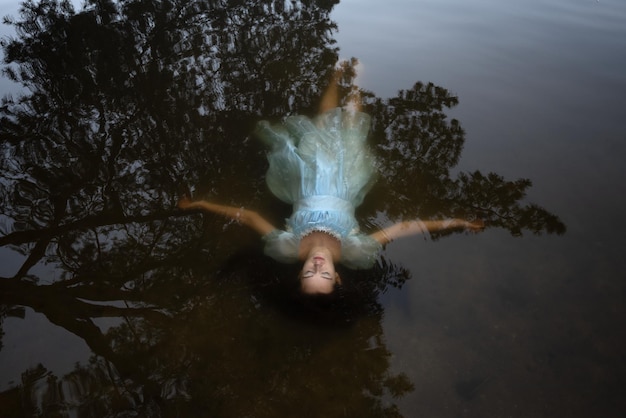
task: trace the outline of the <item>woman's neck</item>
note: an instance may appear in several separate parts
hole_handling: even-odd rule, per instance
[[[315,251],[321,249],[327,250],[330,254],[334,262],[338,262],[341,255],[341,243],[338,239],[327,233],[320,231],[314,231],[301,239],[299,249],[298,256],[300,260],[306,260],[311,251]]]

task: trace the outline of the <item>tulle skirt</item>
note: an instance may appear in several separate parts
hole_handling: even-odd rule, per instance
[[[375,159],[366,144],[366,140],[371,121],[369,115],[361,112],[345,111],[340,108],[334,108],[312,119],[305,116],[289,116],[283,124],[271,125],[266,121],[259,122],[256,133],[271,148],[268,155],[269,165],[266,181],[273,194],[286,203],[295,204],[310,197],[323,196],[331,196],[349,202],[353,208],[359,205],[373,184],[376,170]]]

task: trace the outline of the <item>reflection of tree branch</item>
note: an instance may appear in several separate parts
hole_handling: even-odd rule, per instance
[[[503,177],[493,173],[483,174],[478,171],[471,173],[460,173],[456,182],[458,189],[451,194],[446,204],[455,215],[466,215],[461,211],[468,211],[475,216],[483,219],[490,226],[498,226],[508,230],[515,235],[520,235],[524,229],[536,234],[543,232],[561,234],[567,230],[565,224],[555,215],[535,204],[523,204],[522,202],[526,195],[526,190],[533,184],[527,179],[520,179],[513,181],[506,181]]]
[[[17,245],[58,236],[76,230],[82,230],[105,226],[109,226],[118,224],[141,223],[167,219],[171,217],[188,216],[188,213],[176,210],[166,210],[168,211],[157,212],[147,215],[143,215],[127,216],[115,214],[100,214],[84,218],[80,220],[53,227],[36,230],[20,231],[14,232],[0,238],[0,246],[9,245]]]
[[[28,283],[2,280],[0,284],[0,303],[7,303],[30,307],[35,311],[43,314],[53,323],[67,330],[84,340],[93,352],[104,357],[115,364],[121,374],[125,375],[133,369],[130,363],[112,349],[107,338],[103,335],[99,328],[92,322],[91,318],[106,317],[138,317],[160,322],[168,320],[166,315],[149,308],[121,308],[110,306],[95,305],[76,299],[71,293],[49,286],[39,286]]]
[[[18,271],[13,277],[13,279],[18,280],[23,277],[26,276],[31,267],[37,264],[44,256],[49,243],[49,238],[45,238],[38,241],[30,252],[29,255]]]
[[[68,318],[73,317],[85,319],[99,317],[146,317],[155,320],[165,320],[167,316],[151,308],[123,308],[107,305],[95,305],[79,299],[108,301],[115,300],[133,300],[132,293],[119,290],[113,290],[108,293],[109,298],[104,298],[98,290],[81,288],[62,288],[52,285],[36,285],[26,282],[0,280],[0,291],[2,303],[32,307],[36,311],[46,314],[59,315],[55,311],[60,310],[68,313]]]

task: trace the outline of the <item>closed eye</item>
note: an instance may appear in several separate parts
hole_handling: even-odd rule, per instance
[[[309,278],[314,276],[315,274],[315,272],[310,270],[308,271],[306,271],[302,276],[303,279]],[[332,275],[328,272],[323,272],[319,275],[324,279],[329,280],[332,280]]]

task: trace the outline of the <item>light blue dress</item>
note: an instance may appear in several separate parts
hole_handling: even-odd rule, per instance
[[[266,121],[259,122],[255,133],[271,148],[268,154],[269,165],[266,180],[271,192],[285,202],[293,205],[293,214],[286,221],[286,231],[275,230],[265,236],[265,253],[278,261],[288,263],[297,262],[300,239],[314,231],[324,231],[340,240],[342,250],[340,262],[350,268],[359,269],[370,268],[374,263],[381,248],[380,243],[360,231],[355,216],[355,208],[359,205],[373,184],[376,170],[375,161],[365,142],[370,125],[370,118],[366,113],[346,111],[336,107],[312,119],[304,116],[289,116],[283,124],[271,125]]]

